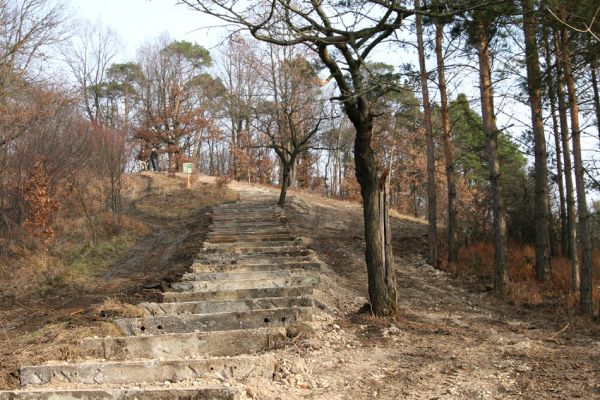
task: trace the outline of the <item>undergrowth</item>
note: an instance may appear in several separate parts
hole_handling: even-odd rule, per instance
[[[564,308],[577,309],[579,305],[579,293],[572,292],[571,267],[569,259],[565,257],[553,257],[551,261],[551,275],[547,282],[540,283],[536,281],[535,268],[535,250],[533,246],[512,242],[507,247],[507,263],[511,285],[508,300],[518,306],[529,305],[553,304]],[[444,261],[440,261],[440,267],[449,272],[454,276],[463,279],[476,278],[487,283],[486,287],[490,288],[494,271],[494,247],[492,242],[479,242],[468,246],[461,248],[458,262],[450,265]],[[593,287],[594,303],[597,307],[600,302],[600,250],[595,249],[593,253]],[[440,251],[441,260],[445,260],[446,255]]]

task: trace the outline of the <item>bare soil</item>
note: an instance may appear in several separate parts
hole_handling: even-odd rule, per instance
[[[452,279],[449,275],[426,264],[422,259],[427,250],[426,225],[417,219],[405,217],[393,218],[393,228],[400,312],[394,318],[382,319],[370,315],[364,306],[367,300],[367,278],[364,256],[362,213],[359,205],[327,199],[304,193],[296,193],[290,197],[286,215],[299,236],[305,236],[326,266],[322,272],[322,282],[315,295],[320,304],[313,326],[315,331],[311,337],[299,337],[294,346],[279,353],[283,369],[274,383],[256,382],[247,386],[249,397],[271,399],[376,399],[543,399],[600,398],[600,324],[590,319],[545,305],[534,307],[517,307],[495,297],[487,289],[488,284],[477,281],[465,283]]]

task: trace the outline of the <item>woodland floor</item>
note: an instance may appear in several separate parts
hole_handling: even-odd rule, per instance
[[[308,242],[325,264],[315,296],[318,304],[313,323],[314,332],[302,334],[288,348],[275,352],[281,368],[274,381],[253,380],[245,383],[246,396],[256,399],[542,399],[600,398],[600,323],[545,305],[533,308],[517,307],[496,299],[481,282],[462,283],[424,263],[422,257],[427,245],[425,225],[417,219],[394,218],[395,251],[400,312],[392,319],[380,319],[358,311],[367,301],[367,279],[363,259],[362,213],[359,205],[320,198],[314,195],[292,192],[286,212],[291,228]],[[97,279],[97,284],[80,287],[59,287],[44,293],[30,293],[25,296],[3,297],[0,315],[0,387],[16,387],[18,366],[53,359],[71,359],[77,356],[76,339],[90,331],[95,335],[110,334],[110,318],[130,311],[121,302],[134,304],[155,297],[161,287],[186,269],[201,246],[209,219],[204,206],[196,208],[192,214],[152,216],[143,213],[168,201],[166,193],[158,197],[151,188],[155,176],[142,174],[137,198],[131,205],[151,228],[151,233],[138,241],[135,248]],[[210,178],[203,178],[196,191],[213,188]]]

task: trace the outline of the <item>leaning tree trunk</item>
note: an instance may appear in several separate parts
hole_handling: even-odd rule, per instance
[[[593,314],[592,258],[592,245],[586,197],[584,175],[580,138],[579,112],[574,78],[572,70],[567,31],[564,28],[561,33],[561,45],[563,64],[563,70],[568,92],[570,111],[575,173],[577,195],[579,226],[579,231],[582,248],[581,281],[580,284],[580,304],[581,312],[589,315]]]
[[[560,128],[561,132],[561,140],[563,152],[564,168],[567,217],[568,253],[571,265],[571,288],[574,294],[579,291],[580,277],[579,265],[577,249],[577,237],[574,186],[572,175],[573,168],[572,167],[568,125],[567,106],[565,101],[564,84],[564,80],[562,70],[562,64],[558,61],[562,58],[561,47],[557,33],[553,32],[554,44],[557,54],[556,91],[558,102]]]
[[[495,265],[494,290],[498,293],[504,293],[509,288],[509,278],[506,263],[506,221],[503,200],[499,184],[500,172],[497,145],[497,130],[495,121],[493,101],[493,92],[489,51],[486,33],[486,25],[482,16],[477,16],[477,49],[479,62],[480,90],[483,124],[486,140],[490,177],[490,186],[492,198],[493,227],[494,235]]]
[[[438,70],[438,76],[441,104],[441,114],[444,143],[445,166],[446,172],[448,203],[448,262],[452,263],[456,262],[458,258],[457,235],[457,218],[456,199],[457,195],[455,175],[454,171],[453,148],[448,110],[445,72],[445,68],[443,54],[443,25],[437,22],[436,27],[436,54]]]
[[[420,73],[420,77],[422,92],[424,116],[424,124],[426,141],[427,163],[428,199],[428,254],[427,261],[430,265],[437,266],[437,204],[436,193],[435,170],[435,162],[432,119],[428,88],[428,76],[425,63],[425,55],[423,37],[423,31],[420,14],[416,14],[416,24]],[[415,0],[415,8],[419,8],[419,0]]]
[[[536,18],[534,12],[532,0],[522,0],[523,22],[525,41],[526,64],[527,74],[527,84],[531,113],[535,152],[535,250],[536,256],[535,265],[536,277],[539,282],[546,281],[550,276],[550,234],[547,155],[542,109],[541,77],[538,48],[536,38]]]

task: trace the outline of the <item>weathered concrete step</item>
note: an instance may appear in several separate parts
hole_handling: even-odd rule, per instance
[[[194,260],[193,266],[206,265],[234,265],[257,264],[270,264],[275,263],[298,262],[312,261],[314,258],[313,254],[308,250],[299,255],[281,256],[275,257],[268,255],[228,255],[220,254],[204,255],[203,257],[199,257]]]
[[[298,246],[282,246],[266,247],[262,246],[248,247],[240,247],[228,249],[210,248],[206,248],[202,249],[205,254],[221,254],[240,255],[244,254],[261,255],[301,255],[301,252],[307,248],[299,244]]]
[[[139,304],[147,317],[154,316],[180,315],[199,314],[208,314],[232,312],[240,312],[263,309],[268,309],[298,307],[313,307],[313,297],[305,296],[300,297],[282,297],[272,298],[244,299],[229,301],[207,301],[187,302],[165,303],[143,303]]]
[[[297,297],[301,296],[312,295],[313,291],[313,287],[303,286],[296,287],[285,287],[257,288],[237,290],[205,292],[194,291],[184,292],[167,292],[163,293],[163,302],[169,302],[212,301],[236,300],[245,299],[260,298],[283,297]]]
[[[214,210],[212,214],[212,218],[248,218],[246,219],[255,218],[270,218],[279,217],[283,215],[282,213],[271,209],[254,210],[250,209],[234,209],[230,210]]]
[[[239,210],[233,211],[213,211],[212,215],[213,219],[217,219],[230,220],[235,219],[246,220],[250,219],[263,220],[275,219],[282,218],[284,215],[280,212],[272,210],[255,211]]]
[[[257,228],[245,229],[214,230],[213,229],[209,235],[207,235],[207,238],[211,238],[215,237],[220,238],[228,238],[247,237],[251,238],[272,237],[270,236],[278,237],[293,236],[293,234],[288,228],[282,227],[283,228],[260,230],[255,229]]]
[[[309,321],[313,311],[312,307],[296,307],[275,309],[201,315],[192,314],[177,316],[165,316],[141,318],[119,319],[114,322],[128,336],[147,334],[158,335],[164,333],[181,333],[198,331],[200,332],[264,328],[280,326],[297,321]]]
[[[222,216],[214,215],[211,217],[213,225],[217,224],[232,225],[246,224],[269,225],[283,224],[285,220],[285,217],[273,214],[267,215],[247,215],[239,214],[241,215]]]
[[[176,333],[157,335],[129,336],[102,338],[87,338],[82,341],[82,346],[88,356],[98,359],[112,360],[143,359],[157,359],[161,360],[227,356],[233,356],[245,354],[255,354],[284,347],[288,341],[286,327],[281,326],[274,328],[269,328],[186,333]]]
[[[307,249],[301,241],[289,241],[287,242],[270,242],[248,243],[216,244],[205,243],[202,251],[209,254],[214,253],[225,253],[242,254],[272,252],[286,252]]]
[[[142,400],[218,400],[235,400],[235,394],[231,387],[221,386],[199,386],[191,388],[166,388],[160,387],[156,388],[132,389],[73,389],[41,388],[33,390],[5,391],[0,391],[0,400]]]
[[[207,237],[207,242],[214,243],[214,244],[244,242],[250,243],[273,242],[283,242],[297,240],[301,240],[301,239],[290,234],[273,234],[272,233],[259,235],[255,234],[239,235],[217,235],[209,234]]]
[[[314,274],[309,274],[302,271],[296,274],[290,274],[287,276],[270,278],[247,279],[227,281],[188,281],[178,282],[171,284],[171,289],[178,292],[189,291],[209,292],[218,291],[227,291],[247,289],[255,289],[277,287],[284,287],[305,286],[314,287],[318,285],[319,281],[319,277]]]
[[[259,241],[253,242],[243,241],[224,243],[215,243],[211,241],[205,241],[203,245],[205,249],[225,249],[248,248],[259,248],[272,247],[276,248],[283,247],[294,247],[303,246],[303,242],[298,239],[274,241]]]
[[[268,227],[251,226],[243,227],[230,227],[224,226],[214,227],[210,227],[211,231],[216,235],[263,235],[267,234],[276,235],[274,234],[283,235],[291,235],[292,233],[288,228],[283,225],[276,225],[278,226]]]
[[[185,273],[182,277],[182,281],[226,281],[249,280],[281,278],[287,278],[304,274],[310,270],[298,268],[286,269],[280,266],[278,269],[264,270],[248,270],[242,271],[234,269],[228,272],[201,272]]]
[[[294,270],[315,271],[321,269],[321,264],[317,262],[305,261],[301,261],[295,262],[291,261],[269,260],[264,260],[271,262],[259,263],[235,264],[215,264],[211,265],[199,264],[195,264],[191,267],[193,272],[184,274],[184,279],[188,276],[194,280],[210,280],[210,278],[205,278],[206,274],[224,274],[250,272],[276,271],[287,270]],[[227,275],[223,275],[221,279],[227,279]],[[199,275],[192,277],[189,275]]]
[[[242,378],[248,376],[259,376],[271,378],[276,368],[274,357],[266,354],[259,357],[253,356],[224,357],[205,359],[171,360],[115,361],[111,362],[89,362],[73,364],[50,364],[22,367],[20,371],[21,385],[33,385],[88,384],[94,385],[111,384],[130,384],[148,382],[161,382],[168,381],[172,382],[194,380],[200,381],[221,378]]]

